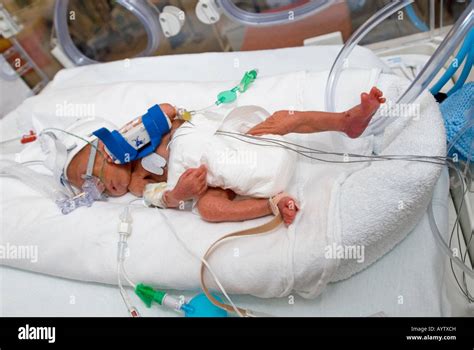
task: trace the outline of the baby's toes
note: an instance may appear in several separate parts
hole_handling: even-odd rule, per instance
[[[370,95],[376,98],[380,97],[381,95],[382,97],[382,93],[378,88],[374,87],[373,87],[370,92]]]
[[[296,210],[289,207],[287,207],[283,209],[283,219],[285,223],[285,224],[289,225],[290,224],[294,221],[296,213]]]

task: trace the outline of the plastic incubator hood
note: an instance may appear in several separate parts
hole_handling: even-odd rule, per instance
[[[141,22],[147,34],[148,39],[147,46],[138,56],[151,56],[157,49],[160,42],[159,35],[161,32],[161,27],[159,21],[158,11],[152,6],[145,1],[137,0],[116,0],[116,2],[135,15]],[[54,27],[58,41],[65,55],[77,66],[98,63],[100,63],[84,55],[75,45],[70,36],[68,28],[68,10],[69,0],[56,0],[54,11]]]
[[[287,24],[294,20],[299,20],[318,12],[335,3],[333,0],[311,0],[306,3],[284,11],[269,12],[261,13],[254,13],[243,10],[234,4],[232,0],[217,0],[217,2],[224,14],[232,20],[245,25],[252,26],[269,26],[283,24]]]

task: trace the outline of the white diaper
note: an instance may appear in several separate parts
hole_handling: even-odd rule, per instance
[[[288,189],[288,184],[292,177],[296,162],[296,154],[280,147],[266,145],[262,146],[242,141],[242,136],[238,139],[220,134],[216,134],[217,130],[245,133],[249,128],[266,119],[270,114],[262,108],[254,106],[243,106],[235,109],[224,118],[216,113],[207,112],[193,116],[192,124],[186,123],[176,131],[170,144],[170,152],[168,172],[168,188],[173,188],[181,175],[186,169],[199,167],[202,163],[206,165],[208,170],[207,181],[209,186],[230,189],[239,195],[264,198],[268,198]],[[265,135],[276,140],[284,140],[284,137],[277,135]],[[247,139],[251,142],[258,144],[258,140]]]

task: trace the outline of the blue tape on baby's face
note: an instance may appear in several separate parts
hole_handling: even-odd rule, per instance
[[[154,152],[161,142],[162,137],[170,131],[170,124],[168,118],[158,105],[153,105],[142,118],[142,123],[133,127],[136,132],[127,132],[127,135],[134,135],[128,139],[122,134],[116,130],[111,132],[106,128],[97,129],[93,134],[99,138],[104,144],[107,150],[118,163],[123,164],[145,157]]]

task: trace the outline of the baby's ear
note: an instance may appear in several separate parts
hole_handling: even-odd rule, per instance
[[[105,158],[108,163],[113,163],[113,161],[112,159],[105,150],[105,146],[103,142],[99,140],[97,147],[99,151]]]

